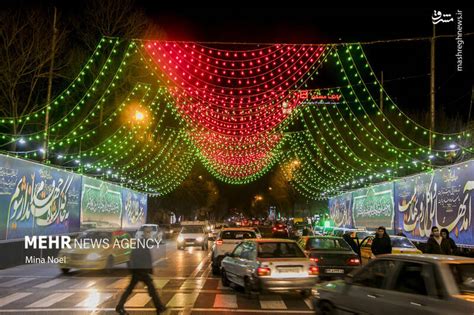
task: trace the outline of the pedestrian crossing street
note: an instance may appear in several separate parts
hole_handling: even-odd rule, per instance
[[[18,312],[67,311],[113,311],[121,294],[130,281],[130,277],[72,277],[62,276],[54,279],[43,277],[9,277],[1,276],[0,281],[0,314]],[[240,312],[247,310],[252,312],[265,313],[269,312],[276,313],[313,313],[310,300],[304,298],[298,293],[276,293],[262,294],[253,298],[247,297],[240,289],[223,287],[219,278],[215,277],[187,278],[173,277],[154,278],[155,286],[162,300],[170,310],[170,312],[184,310],[195,313],[215,311]],[[124,307],[129,310],[154,310],[154,306],[143,283],[139,283]]]

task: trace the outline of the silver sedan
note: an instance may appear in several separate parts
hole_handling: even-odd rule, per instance
[[[303,251],[295,241],[283,239],[256,239],[246,241],[238,245],[232,253],[227,253],[225,258],[221,261],[221,273],[223,286],[227,286],[231,283],[244,287],[246,293],[250,295],[264,290],[269,291],[275,291],[298,290],[305,294],[310,294],[310,290],[317,281],[319,270],[317,266],[307,258]]]

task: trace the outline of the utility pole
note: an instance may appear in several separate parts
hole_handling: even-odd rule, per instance
[[[383,88],[384,80],[383,71],[381,71],[380,89],[380,97],[379,102],[380,100],[380,110],[383,114],[384,97],[383,96]]]
[[[430,123],[429,146],[431,151],[433,145],[433,139],[432,134],[435,129],[435,41],[436,35],[435,28],[435,24],[433,24],[433,32],[431,42],[431,69],[430,74],[431,72],[430,79]]]
[[[56,48],[57,35],[58,31],[56,27],[57,17],[57,10],[55,6],[54,8],[53,25],[53,29],[51,49],[51,53],[50,58],[51,58],[48,79],[48,84],[46,105],[45,122],[44,137],[43,150],[44,150],[42,159],[45,163],[48,157],[49,133],[49,112],[51,99],[52,89],[52,84],[54,67],[54,63]]]

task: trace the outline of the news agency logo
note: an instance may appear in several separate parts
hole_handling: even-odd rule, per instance
[[[435,25],[441,22],[442,23],[449,23],[454,21],[454,19],[450,13],[446,14],[445,14],[438,10],[434,10],[432,17],[432,23]]]
[[[110,248],[125,249],[145,248],[150,249],[159,247],[159,246],[154,239],[139,239],[135,238],[125,239],[116,239],[112,241],[108,238],[77,238],[73,239],[69,236],[63,235],[57,236],[25,236],[24,243],[24,248],[27,249],[99,249],[97,248],[106,249]]]

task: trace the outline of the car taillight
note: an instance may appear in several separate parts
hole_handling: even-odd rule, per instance
[[[278,229],[275,227],[273,227],[272,230],[275,231]]]
[[[360,265],[360,260],[357,258],[351,258],[347,260],[347,265],[352,266],[356,266]]]
[[[308,275],[318,275],[319,273],[319,268],[316,266],[310,266],[309,269],[308,273],[310,274]]]
[[[267,267],[258,267],[257,270],[257,275],[260,276],[267,276],[271,275],[271,269]]]
[[[216,242],[217,245],[222,245],[223,243],[224,242],[220,239],[216,240]]]
[[[313,257],[311,257],[310,260],[311,261],[316,263],[319,262],[319,258]]]

